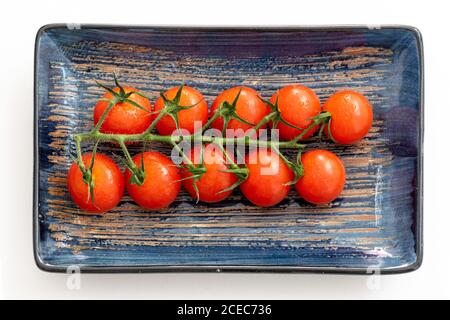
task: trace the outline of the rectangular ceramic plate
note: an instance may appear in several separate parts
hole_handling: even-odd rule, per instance
[[[35,71],[35,170],[34,235],[36,260],[40,268],[49,271],[65,271],[68,266],[76,265],[89,272],[198,271],[298,271],[364,273],[378,268],[383,273],[406,272],[420,267],[422,254],[422,178],[423,94],[422,44],[419,31],[407,27],[207,28],[53,25],[42,28],[37,35]],[[218,93],[231,86],[244,85],[254,87],[266,98],[286,84],[299,83],[313,88],[323,102],[333,92],[347,88],[363,92],[374,105],[374,125],[366,139],[354,146],[338,146],[329,142],[320,142],[315,138],[307,143],[310,148],[320,146],[338,153],[344,161],[347,172],[347,183],[342,196],[328,206],[315,207],[299,199],[294,192],[277,207],[262,209],[249,204],[237,190],[226,202],[211,205],[195,204],[183,191],[172,206],[166,210],[151,212],[138,207],[126,196],[117,208],[101,217],[80,215],[66,190],[66,173],[71,162],[66,149],[72,146],[71,135],[92,128],[92,107],[102,93],[95,80],[111,84],[114,71],[122,82],[142,90],[155,99],[160,91],[183,82],[200,90],[210,104]],[[110,155],[115,150],[114,146],[103,145],[99,148]]]

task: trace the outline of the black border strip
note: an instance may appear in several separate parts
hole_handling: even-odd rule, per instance
[[[359,25],[323,26],[280,26],[268,27],[256,26],[252,27],[196,26],[147,26],[92,24],[66,24],[60,23],[44,25],[38,30],[35,40],[34,63],[34,134],[33,141],[34,145],[33,186],[33,251],[36,264],[41,271],[63,273],[67,272],[66,267],[46,264],[41,258],[38,251],[39,233],[39,215],[38,211],[39,189],[39,176],[38,105],[38,89],[37,66],[39,40],[43,33],[51,29],[72,27],[79,28],[110,29],[120,29],[124,28],[145,29],[149,28],[162,30],[185,31],[222,31],[226,32],[233,31],[259,31],[263,32],[272,31],[296,32],[301,31],[330,31],[380,29],[384,28],[409,30],[415,34],[419,51],[420,85],[420,103],[419,107],[420,117],[419,140],[417,160],[417,179],[416,236],[416,261],[409,265],[390,268],[382,268],[379,274],[400,274],[415,271],[421,267],[423,260],[423,167],[424,121],[424,58],[423,39],[419,30],[415,27],[403,25],[369,25],[365,26]],[[176,272],[263,272],[292,273],[341,274],[352,274],[367,275],[373,273],[364,268],[314,267],[290,266],[267,266],[255,265],[244,266],[240,265],[214,266],[201,265],[171,266],[151,266],[147,265],[137,266],[80,266],[80,271],[84,273],[125,273]]]

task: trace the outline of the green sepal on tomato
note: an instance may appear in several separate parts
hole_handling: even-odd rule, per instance
[[[96,126],[105,112],[107,112],[106,116],[100,128],[100,132],[112,134],[138,134],[144,132],[150,125],[153,120],[152,107],[149,99],[140,94],[138,90],[132,87],[124,86],[118,86],[105,93],[101,99],[99,100],[94,108],[94,123]],[[120,101],[119,102],[115,102],[111,109],[108,111],[109,104],[115,99]],[[119,100],[125,100],[122,102]]]
[[[226,134],[226,130],[234,130],[235,136],[242,136],[247,132],[258,124],[265,116],[269,114],[270,110],[262,100],[257,91],[251,88],[243,86],[237,86],[224,91],[218,95],[211,106],[210,117],[213,117],[216,112],[219,112],[220,108],[224,107],[228,109],[226,114],[217,118],[216,120],[212,122],[211,127],[222,132],[224,134]]]
[[[187,131],[191,134],[195,133],[196,125],[202,127],[208,119],[208,106],[202,94],[197,90],[188,86],[180,86],[178,87],[174,87],[162,93],[155,103],[155,112],[160,113],[164,110],[169,113],[162,116],[156,125],[156,129],[160,135],[170,135],[178,129],[182,129]]]

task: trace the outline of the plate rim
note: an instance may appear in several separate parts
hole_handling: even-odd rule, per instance
[[[57,23],[43,25],[37,32],[34,46],[33,95],[33,213],[33,253],[36,266],[42,271],[54,273],[69,273],[68,267],[55,265],[45,262],[40,255],[38,246],[39,240],[39,138],[38,92],[37,66],[39,47],[39,41],[42,35],[49,30],[61,28],[76,29],[86,28],[93,29],[151,29],[181,31],[222,31],[226,32],[235,31],[281,31],[285,32],[312,31],[365,30],[398,29],[413,32],[417,42],[419,62],[419,90],[420,94],[419,103],[419,120],[417,164],[416,174],[417,178],[417,192],[415,229],[416,233],[415,238],[416,259],[413,263],[380,269],[379,274],[383,275],[408,273],[418,270],[423,264],[424,247],[423,232],[423,197],[424,181],[423,166],[424,156],[423,151],[424,137],[424,58],[423,38],[419,28],[409,25],[394,24],[368,25],[309,25],[305,26],[297,25],[284,25],[226,26],[215,25],[207,26],[183,25],[138,25]],[[223,272],[294,273],[335,274],[360,275],[370,275],[376,271],[366,268],[354,268],[330,266],[280,266],[258,265],[174,265],[98,266],[76,265],[81,273],[151,273],[188,272],[192,273],[207,272]]]

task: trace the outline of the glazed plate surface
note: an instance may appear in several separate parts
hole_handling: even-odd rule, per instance
[[[201,271],[214,270],[252,271],[304,271],[360,273],[376,270],[386,273],[412,271],[420,265],[422,254],[422,180],[423,92],[422,48],[420,34],[411,27],[238,28],[183,28],[56,25],[42,28],[37,35],[35,70],[35,175],[34,240],[36,261],[43,270],[64,272],[67,267],[76,265],[89,272]],[[160,91],[184,83],[204,93],[209,106],[220,91],[241,84],[253,87],[267,99],[278,89],[288,84],[299,83],[314,89],[323,103],[328,96],[341,89],[354,89],[366,95],[374,106],[374,124],[368,136],[357,145],[343,147],[313,138],[307,142],[309,148],[321,147],[339,153],[348,171],[344,193],[330,205],[317,207],[299,199],[293,190],[287,199],[274,208],[259,208],[252,205],[236,190],[227,201],[212,205],[195,204],[184,190],[170,208],[153,212],[137,207],[127,195],[117,208],[101,217],[82,215],[70,198],[66,186],[66,173],[71,163],[67,150],[73,147],[72,135],[92,128],[92,109],[102,92],[95,80],[112,85],[114,71],[122,83],[138,88],[156,100]],[[119,153],[114,145],[103,144],[99,150],[108,154]],[[168,150],[165,146],[156,145],[155,149]]]

